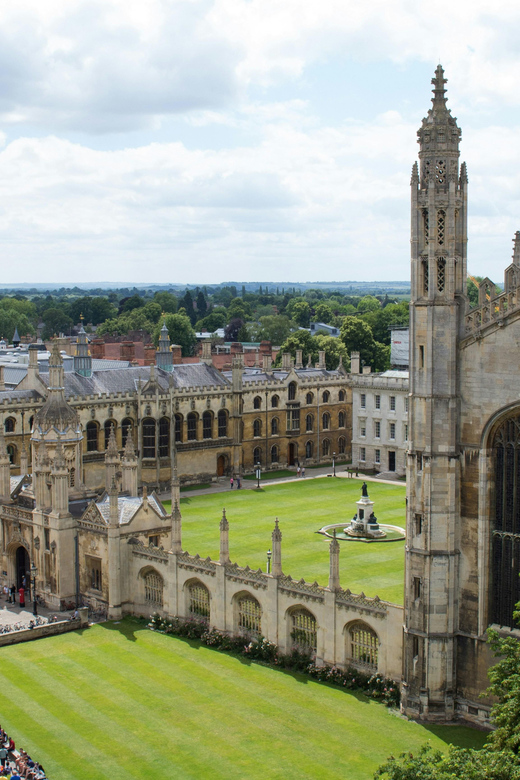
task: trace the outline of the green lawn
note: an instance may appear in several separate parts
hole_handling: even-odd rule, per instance
[[[435,747],[444,748],[446,743],[481,746],[484,735],[464,727],[430,729],[395,716],[380,704],[302,677],[258,665],[176,638],[153,633],[134,620],[128,619],[119,624],[107,623],[86,630],[1,649],[0,684],[1,723],[17,743],[43,764],[51,780],[122,780],[129,778],[161,780],[255,780],[370,780],[376,767],[389,755],[416,749],[429,738]]]
[[[224,505],[230,525],[230,554],[232,561],[255,568],[266,568],[266,551],[271,547],[271,531],[278,516],[283,536],[282,547],[283,572],[296,578],[327,585],[329,569],[328,539],[316,532],[324,525],[342,521],[349,522],[355,512],[355,503],[361,495],[361,482],[353,478],[315,478],[262,487],[260,491],[248,490],[181,498],[181,510],[183,518],[183,548],[193,554],[217,558],[219,550],[219,523]],[[341,542],[340,566],[342,586],[354,592],[382,598],[399,604],[403,604],[404,558],[404,541],[368,544],[360,542]],[[369,495],[375,503],[374,510],[380,522],[401,526],[405,525],[405,486],[370,482]]]

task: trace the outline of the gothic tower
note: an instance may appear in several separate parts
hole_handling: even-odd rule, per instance
[[[457,370],[457,352],[466,304],[467,179],[465,162],[459,167],[459,144],[461,133],[447,106],[444,73],[440,64],[435,71],[432,105],[418,132],[420,168],[414,163],[411,184],[410,419],[410,431],[407,476],[408,491],[405,584],[405,612],[403,704],[406,712],[415,717],[450,719],[454,712],[456,637],[458,626],[458,586],[460,466],[459,455],[459,382]]]

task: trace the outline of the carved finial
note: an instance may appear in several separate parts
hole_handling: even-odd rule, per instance
[[[411,180],[411,185],[418,185],[419,183],[419,173],[417,161],[414,163],[412,167]]]
[[[440,105],[445,106],[446,100],[445,94],[446,94],[445,84],[447,83],[447,79],[444,78],[444,71],[441,65],[439,64],[436,69],[434,78],[430,81],[434,85],[432,102],[435,107]]]
[[[115,434],[115,429],[113,424],[111,424],[108,445],[106,451],[106,457],[113,457],[118,458],[118,453],[117,444]]]
[[[461,163],[460,171],[460,175],[459,180],[461,185],[466,184],[468,183],[467,168],[466,162]]]
[[[281,541],[282,537],[282,534],[279,528],[279,522],[277,517],[275,520],[275,525],[274,529],[272,533],[272,540],[275,541]]]
[[[520,231],[516,231],[515,236],[513,240],[513,264],[520,267]]]
[[[222,517],[220,521],[220,529],[221,531],[230,529],[229,528],[229,523],[226,516],[225,509],[224,507]]]
[[[135,459],[135,450],[134,446],[133,437],[131,431],[128,431],[125,446],[124,455],[126,460],[131,460]]]

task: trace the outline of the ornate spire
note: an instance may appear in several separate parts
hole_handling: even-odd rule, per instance
[[[330,543],[329,550],[330,559],[329,582],[329,589],[334,591],[340,587],[339,566],[339,558],[340,546],[336,536],[336,528],[333,531],[333,536]]]
[[[124,457],[126,461],[133,461],[136,457],[134,445],[133,438],[131,430],[129,430],[127,435],[124,452]]]
[[[118,460],[119,456],[115,434],[114,426],[113,423],[110,427],[110,431],[108,445],[106,450],[106,454],[105,459],[107,460],[111,459],[114,460]],[[131,437],[127,437],[127,439]]]
[[[229,528],[229,523],[226,516],[225,509],[224,507],[222,517],[220,523],[220,529],[221,531],[230,529]]]
[[[282,534],[279,528],[278,517],[275,520],[275,526],[272,535],[272,573],[273,577],[278,577],[282,575],[282,567],[281,548]]]
[[[446,92],[445,85],[448,81],[444,77],[444,70],[440,64],[436,67],[435,75],[430,82],[434,85],[432,102],[434,109],[442,108],[446,109]]]
[[[226,517],[225,510],[224,508],[220,524],[220,548],[219,561],[221,565],[224,565],[230,563],[229,550],[229,523]]]

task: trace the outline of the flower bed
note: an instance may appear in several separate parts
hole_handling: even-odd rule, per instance
[[[307,674],[317,680],[343,688],[362,692],[369,697],[380,701],[391,707],[399,706],[400,699],[399,687],[394,681],[383,677],[379,674],[367,674],[351,667],[341,670],[336,667],[327,665],[317,666],[313,659],[314,653],[310,648],[296,647],[286,654],[280,652],[278,646],[262,637],[252,638],[241,635],[229,635],[209,627],[204,620],[178,618],[166,619],[155,613],[148,624],[150,629],[163,633],[200,641],[203,645],[227,652],[247,657],[273,667],[286,669]]]

